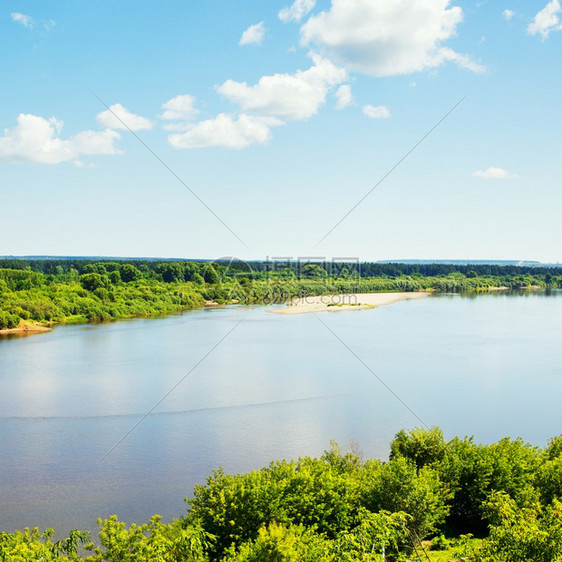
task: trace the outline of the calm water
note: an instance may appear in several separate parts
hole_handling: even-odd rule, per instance
[[[128,522],[147,520],[152,513],[160,513],[168,520],[185,512],[184,497],[217,466],[234,473],[260,467],[273,459],[322,454],[332,438],[345,446],[352,440],[366,456],[387,457],[389,441],[398,430],[421,424],[313,315],[281,316],[267,313],[265,308],[232,307],[197,311],[162,319],[137,320],[98,326],[59,327],[51,333],[25,338],[0,340],[0,530],[10,531],[25,526],[51,526],[64,533],[73,528],[96,529],[95,519],[115,513]],[[491,442],[510,434],[543,446],[549,437],[562,433],[562,291],[518,295],[492,294],[470,298],[442,295],[365,311],[322,313],[321,318],[427,425],[441,425],[447,437],[473,434],[478,442]],[[183,381],[143,420],[144,415],[179,382]],[[202,358],[234,327],[234,331],[198,365]]]

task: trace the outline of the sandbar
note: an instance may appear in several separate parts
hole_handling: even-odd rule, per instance
[[[431,294],[430,292],[395,292],[393,293],[363,293],[332,295],[312,296],[303,297],[294,299],[284,307],[269,309],[268,312],[285,315],[313,313],[326,311],[333,312],[352,310],[361,310],[370,309],[386,305],[405,300],[425,298]]]

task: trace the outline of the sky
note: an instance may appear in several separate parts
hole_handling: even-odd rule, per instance
[[[452,1],[442,0],[210,0],[206,1],[4,1],[1,8],[0,97],[0,255],[103,256],[266,259],[347,259],[366,261],[397,259],[533,260],[562,263],[562,8],[559,0]]]

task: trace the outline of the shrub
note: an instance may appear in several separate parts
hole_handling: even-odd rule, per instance
[[[18,326],[20,321],[20,318],[14,314],[9,313],[5,311],[0,311],[0,329],[10,329],[14,328]]]

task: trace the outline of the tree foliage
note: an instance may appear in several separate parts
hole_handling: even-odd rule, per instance
[[[428,430],[418,428],[407,432],[403,430],[399,431],[391,443],[390,450],[390,459],[403,457],[413,462],[417,468],[422,468],[442,460],[446,451],[446,447],[442,430],[437,427],[433,427]]]

